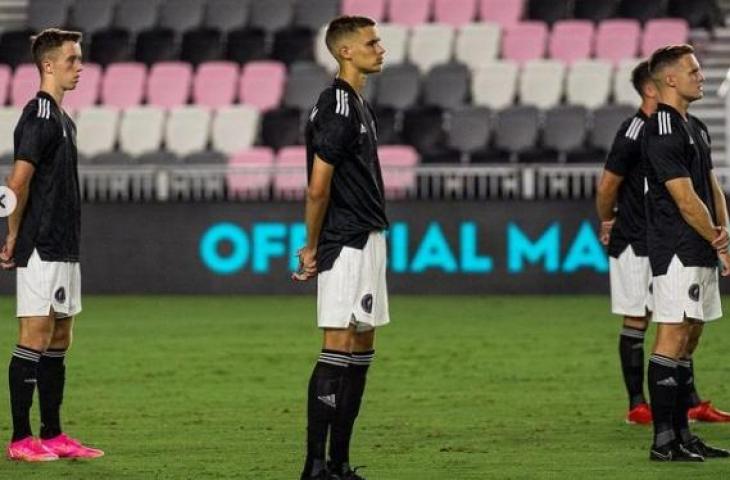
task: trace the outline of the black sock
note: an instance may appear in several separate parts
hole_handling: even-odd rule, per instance
[[[692,437],[690,432],[687,414],[690,407],[690,394],[691,386],[694,382],[692,377],[691,364],[689,359],[680,359],[678,362],[676,379],[678,384],[677,391],[677,396],[675,408],[673,415],[673,422],[675,434],[680,441],[685,444],[689,443]]]
[[[12,441],[17,441],[32,435],[30,424],[30,409],[32,405],[33,395],[37,381],[37,373],[41,352],[17,344],[11,358],[8,375],[13,426]]]
[[[689,396],[690,408],[700,405],[701,399],[696,389],[694,378],[694,363],[693,359],[690,359],[690,373],[692,378],[692,382],[689,386]]]
[[[344,377],[341,389],[342,393],[332,428],[330,443],[330,455],[336,474],[343,464],[349,464],[349,448],[355,421],[359,413],[366,382],[367,372],[376,352],[372,351],[353,353],[349,367]]]
[[[661,447],[670,443],[675,440],[673,417],[677,395],[677,360],[656,354],[652,354],[649,361],[648,372],[648,382],[654,429],[654,437],[653,446]]]
[[[644,368],[644,341],[645,331],[628,327],[624,327],[620,334],[619,351],[622,370],[624,380],[629,399],[629,409],[632,409],[638,405],[646,402],[643,390]]]
[[[307,415],[308,419],[307,434],[307,456],[302,477],[317,475],[319,469],[324,468],[327,435],[328,429],[334,418],[337,406],[340,401],[340,390],[343,377],[348,367],[350,359],[350,353],[323,349],[315,366],[309,383]]]
[[[60,417],[60,410],[63,399],[65,380],[65,367],[64,362],[66,349],[49,349],[41,355],[38,371],[38,386],[41,421],[40,437],[44,439],[52,438],[62,433]]]

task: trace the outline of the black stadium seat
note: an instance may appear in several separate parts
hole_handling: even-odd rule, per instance
[[[643,23],[650,19],[664,17],[666,16],[668,8],[668,0],[621,0],[618,10],[618,16],[625,18],[630,18],[638,20]]]
[[[469,70],[464,64],[452,63],[450,64],[438,65],[431,69],[426,76],[423,83],[423,88],[424,104],[435,106],[445,109],[451,109],[460,107],[466,102],[470,86],[470,81]]]
[[[685,19],[691,28],[704,28],[709,30],[716,26],[723,26],[725,23],[724,15],[716,1],[717,0],[695,0],[691,1],[683,0],[670,0],[668,11],[669,17],[676,17]]]
[[[182,41],[180,59],[197,66],[200,63],[222,59],[223,51],[221,32],[215,29],[206,28],[187,31],[183,36]]]
[[[572,17],[573,4],[573,0],[529,0],[527,7],[527,15],[529,19],[540,20],[552,25],[556,21]]]
[[[615,16],[618,8],[619,0],[575,0],[574,13],[575,18],[590,20],[594,22],[598,22]]]
[[[632,107],[624,105],[610,105],[596,109],[593,114],[592,128],[589,137],[589,143],[592,148],[605,154],[609,151],[616,135],[618,129],[622,122],[635,113],[636,109]]]
[[[434,107],[417,107],[404,112],[403,129],[402,135],[405,143],[409,144],[416,148],[421,155],[423,163],[440,163],[443,156],[446,151],[446,136],[444,128],[444,117],[443,112],[440,108]]]
[[[130,35],[126,30],[116,29],[103,30],[95,32],[90,39],[89,54],[89,58],[91,62],[106,66],[111,63],[123,62],[131,60],[131,50]]]
[[[388,107],[400,110],[407,109],[415,105],[418,100],[420,89],[420,73],[415,65],[405,64],[387,66],[379,76],[377,84],[375,104],[381,107]]]
[[[547,111],[543,133],[543,146],[546,159],[556,159],[561,162],[570,161],[579,161],[584,158],[584,154],[586,150],[587,126],[587,112],[584,107],[576,106],[557,106]]]
[[[302,126],[302,114],[298,109],[292,108],[282,108],[280,109],[267,111],[262,117],[261,124],[261,138],[263,144],[277,150],[285,146],[299,144],[303,143]]]
[[[208,0],[204,24],[209,28],[214,28],[226,33],[243,27],[248,24],[249,8],[249,0]]]
[[[20,64],[27,63],[32,63],[32,59],[30,49],[30,37],[35,33],[30,30],[5,31],[0,37],[0,63],[9,65],[13,68]]]
[[[242,28],[230,32],[227,37],[226,52],[226,59],[243,64],[253,60],[259,60],[267,58],[266,37],[266,33],[260,29],[252,29]]]
[[[376,107],[378,145],[401,144],[402,142],[401,134],[402,126],[402,113],[392,108],[386,107]]]
[[[504,109],[497,115],[497,124],[494,134],[494,147],[506,156],[502,160],[515,161],[519,159],[525,162],[538,156],[537,143],[539,138],[540,114],[537,108],[529,106],[517,106]]]
[[[177,60],[177,53],[175,41],[175,32],[169,29],[155,28],[157,29],[148,30],[141,32],[137,37],[135,51],[135,59],[140,62],[150,65],[162,61]]]
[[[309,62],[314,60],[314,34],[312,30],[302,27],[291,27],[275,32],[273,47],[271,57],[284,63],[289,65],[295,62],[305,61]]]
[[[447,147],[452,150],[458,153],[458,156],[469,158],[476,154],[487,152],[491,137],[492,123],[491,112],[485,107],[465,107],[450,112],[447,131]]]

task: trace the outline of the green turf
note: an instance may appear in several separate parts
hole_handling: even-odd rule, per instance
[[[618,319],[609,315],[606,297],[393,297],[391,304],[393,324],[382,330],[354,443],[353,460],[367,465],[368,480],[571,479],[730,479],[730,462],[714,461],[699,465],[653,464],[647,460],[650,428],[624,425],[625,398],[617,364]],[[98,460],[34,465],[0,462],[0,478],[17,479],[297,479],[303,453],[305,387],[321,341],[313,325],[314,297],[85,297],[85,311],[77,323],[75,345],[68,361],[68,382],[64,414],[67,431],[105,449],[108,456]],[[730,405],[729,368],[730,320],[709,326],[696,360],[699,391],[725,408]],[[0,298],[2,351],[9,353],[16,337],[12,298]],[[695,430],[714,443],[730,446],[730,425],[698,425]],[[3,393],[0,436],[9,436],[8,396]]]

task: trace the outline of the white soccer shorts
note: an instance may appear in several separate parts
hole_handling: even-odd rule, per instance
[[[17,268],[16,278],[17,284],[17,317],[49,316],[52,308],[58,318],[62,318],[76,315],[82,311],[81,298],[81,284],[80,267],[78,262],[55,262],[43,261],[36,250],[34,250],[26,267]]]
[[[653,286],[655,307],[653,321],[660,323],[681,323],[685,317],[706,322],[720,318],[722,314],[717,267],[685,267],[675,254],[670,263],[666,274],[654,277]]]
[[[372,232],[362,250],[344,246],[331,269],[318,275],[318,288],[317,315],[319,328],[346,329],[353,323],[358,331],[365,331],[385,325],[390,322],[386,278],[386,240],[383,232]]]
[[[610,281],[612,313],[625,316],[642,317],[653,310],[653,295],[650,287],[652,280],[651,268],[648,257],[635,255],[633,248],[629,245],[617,258],[609,257]]]

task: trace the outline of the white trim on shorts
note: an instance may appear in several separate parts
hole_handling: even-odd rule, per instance
[[[371,232],[365,245],[362,250],[349,247],[343,247],[332,268],[318,275],[317,322],[319,328],[347,329],[353,323],[358,331],[367,331],[390,323],[386,277],[386,240],[383,232]]]
[[[652,276],[649,258],[645,256],[637,256],[630,244],[617,258],[609,257],[609,266],[612,313],[620,315],[636,317],[643,317],[647,315],[647,311],[652,312],[654,303],[651,286]]]
[[[655,307],[653,321],[659,323],[680,323],[684,321],[685,317],[706,322],[720,318],[722,314],[717,267],[685,267],[675,254],[672,258],[667,271],[664,275],[654,276],[653,287]]]
[[[55,312],[57,318],[62,318],[74,316],[81,312],[81,284],[80,267],[78,262],[51,262],[42,260],[35,248],[29,259],[26,267],[18,267],[16,273],[17,317],[33,317],[50,315],[51,311]]]

